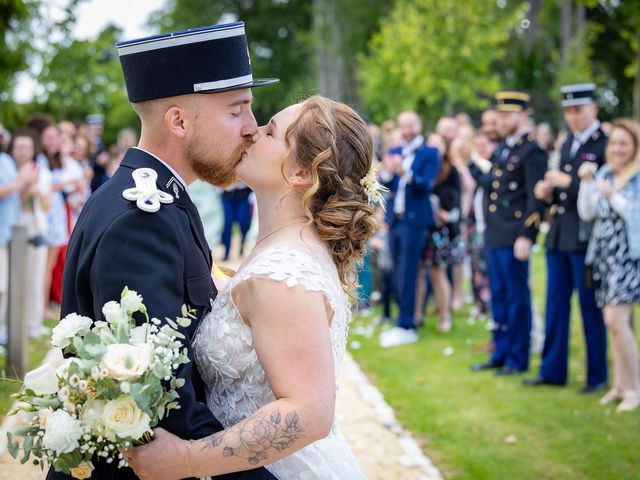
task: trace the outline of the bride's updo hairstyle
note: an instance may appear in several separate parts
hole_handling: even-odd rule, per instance
[[[288,157],[294,158],[297,166],[309,171],[312,179],[312,186],[303,194],[302,201],[310,225],[315,225],[317,232],[329,247],[341,281],[347,287],[353,287],[355,280],[355,266],[364,256],[366,242],[377,230],[374,206],[370,204],[362,179],[367,176],[372,166],[373,146],[367,126],[361,117],[350,106],[319,96],[313,96],[302,103],[298,118],[287,128],[286,141],[289,151],[282,164],[283,173]]]

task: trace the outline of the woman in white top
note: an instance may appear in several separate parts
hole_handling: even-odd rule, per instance
[[[36,166],[36,154],[34,133],[28,130],[23,130],[15,133],[10,146],[9,152],[16,162],[18,169],[30,164],[37,169],[37,180],[27,189],[21,193],[21,223],[26,226],[28,242],[24,290],[24,310],[30,337],[39,337],[49,332],[43,325],[44,315],[44,293],[45,271],[47,255],[47,233],[48,229],[47,214],[50,208],[50,195],[52,179],[49,169],[44,165]]]

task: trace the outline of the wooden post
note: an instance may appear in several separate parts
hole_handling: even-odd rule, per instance
[[[25,295],[24,287],[25,263],[27,252],[27,234],[25,225],[14,225],[12,229],[12,234],[9,246],[9,291],[8,314],[8,341],[7,374],[15,374],[22,379],[28,370],[27,349],[27,320],[24,315]]]

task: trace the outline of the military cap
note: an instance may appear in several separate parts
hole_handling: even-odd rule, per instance
[[[594,103],[596,98],[595,93],[596,85],[593,83],[583,83],[581,84],[575,84],[562,86],[560,90],[562,95],[561,106],[566,107],[584,105]]]
[[[215,93],[232,90],[256,87],[276,83],[277,79],[253,79],[245,30],[243,22],[230,23],[191,29],[137,39],[119,42],[117,48],[130,101],[134,103],[149,100],[196,93]]]
[[[529,95],[523,92],[511,91],[502,91],[495,94],[496,102],[496,111],[517,112],[522,112],[527,110],[530,99]]]

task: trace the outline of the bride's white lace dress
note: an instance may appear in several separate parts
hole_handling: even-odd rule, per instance
[[[350,310],[347,297],[340,283],[336,269],[327,252],[302,241],[292,241],[273,245],[253,254],[218,295],[211,311],[201,322],[193,343],[196,364],[206,384],[207,402],[210,409],[226,429],[241,421],[262,407],[276,399],[254,348],[251,329],[242,319],[232,299],[232,291],[235,286],[251,277],[259,277],[285,283],[290,287],[301,286],[310,291],[322,293],[329,303],[333,313],[330,329],[336,379],[339,378],[339,370],[346,347]],[[331,433],[327,437],[265,467],[280,480],[358,480],[366,478],[359,468],[346,442],[338,432],[334,423]]]

